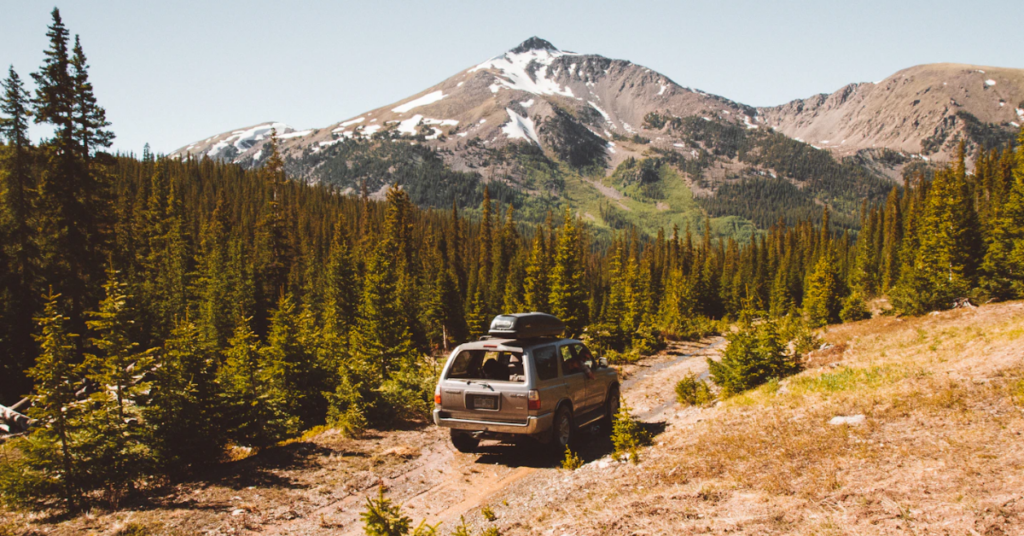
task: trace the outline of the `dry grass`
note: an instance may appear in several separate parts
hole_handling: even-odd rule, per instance
[[[630,512],[592,532],[674,534],[713,532],[812,534],[886,534],[905,531],[920,534],[1024,534],[1024,320],[1024,303],[1010,303],[908,319],[885,317],[831,328],[823,337],[832,347],[810,355],[804,373],[732,398],[715,408],[707,409],[691,424],[674,427],[658,438],[663,446],[648,455],[647,473],[637,481],[657,484],[612,500],[609,510]],[[665,506],[667,512],[657,520],[629,510],[624,504],[641,500]],[[865,415],[862,425],[829,425],[834,416]]]

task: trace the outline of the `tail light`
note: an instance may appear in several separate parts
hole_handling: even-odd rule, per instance
[[[442,404],[441,397],[440,385],[439,385],[435,388],[434,399],[434,403],[439,406]]]
[[[528,410],[541,410],[541,402],[538,390],[530,390],[528,394]]]

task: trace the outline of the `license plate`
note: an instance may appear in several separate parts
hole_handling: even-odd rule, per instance
[[[473,409],[486,409],[493,410],[497,409],[497,397],[487,397],[477,396],[473,398]]]

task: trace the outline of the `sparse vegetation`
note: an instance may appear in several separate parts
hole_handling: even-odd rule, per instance
[[[696,375],[691,373],[679,381],[675,386],[675,390],[677,401],[681,404],[693,406],[702,406],[712,401],[714,397],[705,381],[699,379]]]
[[[379,486],[377,499],[367,497],[366,509],[360,516],[363,521],[364,533],[368,536],[408,536],[412,519],[402,514],[400,505],[394,504],[384,495],[384,487]],[[440,524],[430,525],[423,520],[412,532],[412,536],[434,536]]]
[[[729,342],[721,361],[708,360],[711,378],[722,390],[723,396],[732,396],[766,383],[772,379],[780,379],[799,371],[797,356],[787,351],[781,339],[777,320],[765,320],[742,326],[739,331],[725,335]]]
[[[652,443],[652,436],[631,413],[630,408],[624,405],[619,410],[613,422],[612,439],[614,450],[612,455],[615,460],[627,459],[636,465],[640,462],[639,449],[648,446]]]
[[[570,471],[574,471],[583,466],[583,460],[567,446],[566,446],[564,458],[561,463],[561,468]],[[493,519],[488,519],[489,521],[493,521]]]

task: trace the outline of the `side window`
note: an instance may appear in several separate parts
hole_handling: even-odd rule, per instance
[[[582,344],[574,344],[573,349],[574,353],[579,361],[586,364],[593,369],[594,363],[594,359],[592,354],[588,348]]]
[[[549,346],[533,350],[533,362],[537,372],[538,379],[542,381],[556,378],[558,374],[555,347]]]
[[[562,366],[563,375],[574,374],[584,372],[579,361],[576,357],[572,347],[573,345],[567,344],[559,347],[560,359]]]

